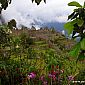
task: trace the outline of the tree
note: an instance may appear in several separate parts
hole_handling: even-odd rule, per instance
[[[74,39],[79,37],[80,38],[79,42],[76,42],[78,43],[74,46],[73,50],[70,51],[70,55],[76,57],[78,58],[76,59],[84,58],[85,56],[85,1],[83,6],[78,3],[79,2],[74,1],[67,4],[70,6],[75,6],[78,8],[74,9],[74,10],[72,14],[68,16],[68,20],[71,20],[64,25],[65,28],[68,32],[68,34],[72,34],[72,38]],[[79,35],[76,35],[77,34]]]
[[[0,15],[3,8],[5,11],[6,9],[7,8],[10,3],[11,5],[11,1],[13,0],[0,0],[1,7],[0,8]],[[38,6],[42,0],[36,0],[32,0],[32,2],[36,1],[34,2],[37,3]],[[46,0],[43,1],[46,3]]]

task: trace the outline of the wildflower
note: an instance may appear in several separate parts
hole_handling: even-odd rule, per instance
[[[53,71],[52,69],[51,73],[52,75],[56,75],[56,71]]]
[[[52,80],[56,80],[56,75],[54,74],[49,74],[48,77],[54,79]]]
[[[56,74],[59,74],[59,70],[56,70]]]
[[[52,78],[55,82],[56,79],[56,75],[53,75]]]
[[[43,81],[43,85],[47,85],[47,81]]]
[[[44,75],[43,77],[42,75],[40,78],[41,81],[44,81],[45,79]]]
[[[59,71],[62,73],[64,73],[64,70]]]
[[[16,48],[19,48],[19,45],[16,45]]]
[[[74,78],[71,74],[71,76],[68,76],[68,80],[70,81],[74,80]]]
[[[52,78],[52,74],[48,74],[48,77],[51,78]]]
[[[28,76],[27,78],[30,79],[32,79],[36,77],[36,74],[33,72],[31,72]]]

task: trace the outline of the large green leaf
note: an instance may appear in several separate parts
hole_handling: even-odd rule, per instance
[[[72,33],[74,27],[72,23],[73,22],[67,22],[68,23],[64,24],[64,27],[67,31],[69,35]]]
[[[82,26],[84,22],[84,21],[85,20],[81,19],[78,18],[74,20],[73,19],[72,24],[76,24],[77,22],[78,26]]]
[[[81,42],[81,49],[84,50],[85,50],[85,38],[83,38],[83,40]]]
[[[82,7],[78,2],[74,1],[73,1],[69,3],[68,2],[68,6],[71,6]]]
[[[78,25],[78,26],[82,26],[84,22],[82,19],[76,19],[76,21]]]
[[[68,16],[68,20],[71,19],[72,19],[73,15],[74,17],[75,11],[70,15]]]
[[[74,47],[69,53],[69,55],[73,57],[77,57],[80,51],[80,43],[77,43]]]

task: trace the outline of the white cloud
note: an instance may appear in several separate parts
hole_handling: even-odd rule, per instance
[[[46,5],[44,2],[40,2],[42,3],[38,6],[37,7],[36,3],[32,3],[31,0],[12,0],[12,2],[7,9],[8,10],[3,11],[3,13],[2,13],[5,18],[6,22],[7,21],[13,18],[14,19],[16,20],[18,25],[21,24],[25,25],[26,26],[30,27],[33,22],[35,25],[35,21],[42,23],[49,22],[66,22],[67,18],[67,15],[72,11],[74,7],[69,7],[67,6],[68,2],[73,1],[73,0],[47,0],[47,1]],[[80,1],[82,0],[74,0],[77,1],[79,2],[82,3],[84,2],[84,0]]]

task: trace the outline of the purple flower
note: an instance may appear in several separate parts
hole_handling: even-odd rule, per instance
[[[51,78],[52,78],[52,74],[48,74],[48,77]]]
[[[33,72],[31,72],[28,76],[27,78],[30,79],[32,79],[36,77],[36,74]]]
[[[49,74],[48,77],[54,79],[52,80],[56,80],[56,75],[52,74]]]
[[[40,78],[40,80],[41,80],[43,85],[47,85],[47,82],[44,75],[43,74]]]

